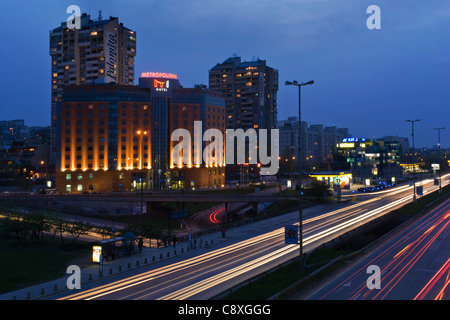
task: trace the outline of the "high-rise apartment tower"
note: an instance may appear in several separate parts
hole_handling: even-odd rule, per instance
[[[278,80],[278,70],[267,66],[266,61],[259,59],[255,61],[246,62],[242,62],[240,57],[231,57],[221,63],[216,64],[209,72],[209,84],[210,90],[218,92],[222,94],[226,101],[227,118],[226,121],[227,129],[236,129],[241,128],[245,130],[250,128],[259,129],[269,129],[276,128],[277,122],[277,102]]]
[[[57,158],[56,147],[56,123],[57,119],[56,110],[56,104],[61,101],[63,86],[74,85],[80,85],[96,83],[115,83],[121,85],[134,85],[135,73],[136,39],[136,32],[124,27],[115,16],[105,19],[92,20],[89,15],[83,14],[80,18],[80,29],[69,29],[66,22],[61,23],[61,26],[50,31],[51,80],[51,161],[54,165]]]

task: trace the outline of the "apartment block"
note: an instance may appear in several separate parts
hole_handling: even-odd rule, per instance
[[[90,84],[95,82],[102,83],[115,83],[121,85],[134,85],[135,73],[136,39],[136,32],[126,27],[115,17],[104,19],[92,20],[89,15],[83,14],[80,21],[81,29],[67,29],[67,22],[63,22],[60,26],[50,31],[49,37],[50,41],[49,51],[51,59],[51,161],[56,164],[56,120],[56,104],[61,101],[64,86]]]

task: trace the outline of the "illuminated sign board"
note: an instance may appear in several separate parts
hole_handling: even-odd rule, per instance
[[[295,225],[286,225],[285,228],[285,244],[298,244],[298,233],[297,228],[299,228]]]
[[[341,142],[366,142],[366,138],[345,138],[341,140],[343,141]]]
[[[169,85],[169,80],[165,81],[160,81],[156,79],[154,79],[154,82],[153,87],[154,87],[156,91],[168,91]]]
[[[95,263],[99,263],[101,262],[102,248],[101,246],[93,246],[92,257],[92,262]]]
[[[354,148],[355,144],[353,143],[340,143],[339,146],[341,148]]]
[[[142,78],[156,78],[173,79],[177,79],[177,74],[166,73],[152,72],[143,72],[141,75]]]
[[[432,170],[440,170],[440,164],[431,164]]]
[[[118,52],[118,36],[116,30],[113,29],[113,26],[109,26],[105,31],[104,43],[105,63],[105,83],[117,83],[117,74]]]

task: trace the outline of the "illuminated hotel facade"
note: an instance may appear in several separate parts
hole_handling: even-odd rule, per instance
[[[65,87],[61,100],[57,105],[57,155],[56,189],[61,193],[126,192],[132,191],[213,187],[221,187],[225,182],[224,162],[213,157],[213,162],[207,155],[200,164],[194,164],[195,156],[200,155],[209,141],[194,144],[196,125],[201,124],[202,133],[211,128],[216,128],[225,134],[225,103],[223,98],[205,89],[197,88],[183,88],[174,74],[144,73],[136,86],[109,84],[97,84]],[[192,136],[191,162],[174,165],[176,155],[172,155],[171,151],[178,141],[171,141],[172,131],[182,128],[186,129]]]

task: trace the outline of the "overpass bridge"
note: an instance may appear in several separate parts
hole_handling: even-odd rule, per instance
[[[260,203],[268,203],[275,202],[279,200],[298,200],[298,198],[275,195],[263,191],[261,192],[246,194],[217,194],[197,193],[184,192],[156,193],[139,192],[129,193],[76,194],[65,195],[53,194],[45,195],[37,194],[33,195],[27,194],[16,194],[0,195],[0,202],[8,201],[13,203],[33,206],[34,207],[46,207],[57,208],[64,211],[82,212],[85,213],[93,212],[107,214],[121,214],[132,213],[133,208],[141,208],[141,206],[148,208],[167,202],[175,202],[183,209],[185,203],[224,203],[228,214],[230,203],[250,204],[256,206]]]

